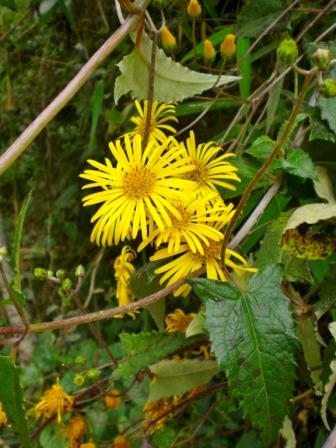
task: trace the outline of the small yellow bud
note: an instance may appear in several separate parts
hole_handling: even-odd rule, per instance
[[[105,395],[104,399],[106,406],[109,410],[113,409],[117,409],[120,405],[122,401],[119,390],[112,388],[110,392]]]
[[[176,47],[176,40],[174,36],[170,31],[167,26],[164,26],[164,27],[161,33],[161,39],[163,48],[167,51],[174,51],[174,50]]]
[[[329,98],[334,97],[336,97],[336,80],[332,79],[327,79],[323,81],[320,86],[320,93],[324,96]]]
[[[202,10],[202,9],[198,1],[199,0],[190,0],[188,5],[187,10],[188,14],[193,18],[195,18],[199,16],[201,14]]]
[[[331,60],[331,53],[329,49],[325,48],[318,48],[314,53],[312,57],[313,62],[319,69],[323,71],[327,71],[329,68]]]
[[[4,410],[3,411],[2,403],[0,403],[0,427],[8,425],[7,424],[8,420],[7,421],[7,416]]]
[[[85,376],[82,374],[76,374],[73,379],[73,383],[78,387],[81,387],[85,382]]]
[[[130,446],[126,437],[122,436],[123,435],[119,435],[115,437],[113,443],[113,448],[129,448]]]
[[[236,51],[236,38],[235,34],[231,33],[228,33],[221,44],[220,49],[221,54],[224,59],[229,59],[233,57],[235,55]]]
[[[214,60],[216,55],[216,51],[211,41],[207,39],[204,41],[203,58],[206,63],[212,63]]]
[[[296,42],[291,38],[285,38],[280,44],[277,50],[277,54],[278,62],[282,64],[293,64],[296,60],[298,56],[298,50]]]

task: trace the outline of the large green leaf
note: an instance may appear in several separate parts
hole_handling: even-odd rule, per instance
[[[182,360],[164,360],[150,367],[151,372],[155,375],[155,380],[150,384],[149,400],[159,400],[160,398],[183,394],[191,389],[200,385],[208,383],[214,375],[216,375],[219,371],[216,361],[191,359],[184,359]]]
[[[19,306],[23,307],[25,302],[25,297],[22,291],[21,284],[20,257],[20,245],[23,231],[23,227],[25,218],[32,196],[32,191],[30,191],[24,201],[20,210],[18,219],[15,230],[10,262],[13,273],[12,279],[10,285],[12,295],[14,296]]]
[[[155,71],[154,94],[154,99],[163,102],[176,102],[200,93],[213,87],[214,85],[219,86],[238,81],[241,77],[222,75],[218,81],[218,76],[193,71],[187,68],[167,57],[163,50],[157,48],[156,55]],[[116,104],[122,95],[131,92],[131,96],[141,100],[147,98],[150,68],[152,41],[145,34],[138,47],[135,48],[132,53],[124,57],[118,65],[121,73],[115,81],[114,97]]]
[[[281,274],[280,269],[270,266],[263,271],[256,274],[251,278],[247,291],[243,292],[237,290],[241,300],[218,300],[217,286],[209,287],[208,296],[213,292],[215,300],[209,300],[205,301],[207,325],[214,352],[220,365],[226,372],[232,393],[237,397],[243,410],[254,426],[261,429],[265,445],[271,444],[277,434],[288,411],[288,401],[291,396],[295,377],[294,353],[297,345],[291,316],[288,305],[288,301],[281,289]]]
[[[153,332],[147,333],[143,332],[138,334],[134,334],[122,333],[120,336],[121,342],[128,355],[126,359],[119,363],[118,367],[113,371],[113,378],[122,378],[134,375],[142,369],[156,362],[185,345],[191,344],[189,338],[187,342],[183,335],[162,333],[158,332]]]
[[[315,224],[321,221],[330,220],[328,219],[336,218],[336,204],[313,203],[307,204],[296,209],[289,219],[287,224],[284,231],[296,228],[302,224]]]
[[[33,446],[31,438],[29,434],[28,428],[23,406],[23,395],[19,380],[19,369],[14,364],[11,357],[7,356],[0,356],[0,400],[7,415],[11,426],[18,436],[21,446],[25,448],[32,448]]]
[[[328,98],[320,97],[318,101],[318,105],[320,109],[321,113],[321,117],[327,121],[330,128],[335,134],[336,132],[336,98]]]

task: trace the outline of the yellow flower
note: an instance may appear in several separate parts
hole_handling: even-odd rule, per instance
[[[174,36],[170,31],[167,26],[164,26],[161,33],[161,39],[163,48],[168,51],[173,51],[176,47],[176,40]]]
[[[204,42],[203,57],[206,63],[210,63],[214,61],[216,55],[216,51],[211,41],[207,39]]]
[[[210,351],[210,347],[209,343],[208,345],[201,344],[203,345],[200,345],[199,349],[192,352],[195,355],[203,355],[205,360],[210,360],[211,356]]]
[[[201,14],[202,10],[202,9],[198,1],[199,0],[190,0],[187,9],[188,15],[194,18],[198,17]]]
[[[160,284],[167,281],[167,285],[171,285],[177,281],[204,267],[206,268],[206,274],[208,279],[219,280],[226,281],[225,273],[221,264],[221,242],[212,241],[205,251],[203,255],[191,251],[188,245],[183,244],[174,256],[173,260],[155,270],[155,274],[164,274],[160,280]],[[230,249],[226,249],[225,265],[231,267],[238,275],[245,271],[255,272],[255,269],[248,267],[246,260],[236,252]],[[172,255],[164,248],[157,251],[150,259],[152,261],[162,260]],[[174,296],[187,296],[191,289],[190,285],[185,284],[174,291]]]
[[[114,388],[106,394],[104,398],[105,403],[108,410],[115,409],[117,409],[120,405],[122,401],[120,394],[120,392],[116,389]]]
[[[66,431],[66,435],[69,441],[69,448],[78,448],[82,441],[87,428],[87,424],[85,418],[81,416],[75,416],[70,420]]]
[[[167,315],[165,319],[166,326],[168,332],[178,332],[185,333],[186,330],[190,323],[193,319],[195,317],[195,313],[185,314],[182,309],[177,308],[174,312]]]
[[[8,419],[7,420],[7,415],[3,409],[2,403],[0,401],[0,427],[5,426],[7,425]]]
[[[235,55],[236,51],[236,45],[235,40],[236,42],[236,37],[234,34],[230,33],[226,35],[226,36],[221,44],[220,48],[221,54],[223,58],[231,58]]]
[[[36,419],[39,419],[42,415],[47,419],[51,419],[55,414],[57,417],[57,423],[60,424],[62,419],[62,415],[63,413],[72,409],[74,399],[64,391],[64,389],[59,384],[59,379],[58,377],[56,383],[50,388],[46,390],[35,407]]]
[[[128,442],[127,438],[121,435],[119,435],[115,437],[113,443],[113,448],[129,448],[130,446]]]
[[[151,401],[147,402],[144,407],[145,421],[144,426],[146,432],[149,432],[152,426],[155,429],[161,429],[164,425],[165,420],[171,416],[172,416],[173,406],[167,399],[159,399],[161,400]]]
[[[195,136],[192,130],[189,137],[186,142],[186,144],[182,143],[181,146],[184,150],[184,157],[196,166],[194,169],[186,174],[186,178],[195,181],[201,191],[207,191],[209,188],[216,191],[216,185],[232,190],[236,190],[236,187],[225,180],[241,181],[235,172],[239,170],[226,160],[227,159],[235,155],[231,153],[219,155],[222,149],[213,142],[209,142],[204,144],[196,144]]]
[[[183,149],[178,146],[170,139],[166,139],[165,143],[160,145],[152,139],[143,151],[141,137],[138,133],[132,140],[126,134],[124,138],[124,147],[119,139],[115,143],[110,143],[110,149],[118,164],[113,168],[111,161],[106,158],[104,164],[91,160],[87,161],[97,170],[86,170],[80,176],[92,182],[82,188],[99,188],[99,191],[85,196],[83,200],[84,206],[102,204],[90,221],[96,222],[91,235],[91,241],[95,241],[99,245],[108,245],[117,244],[129,236],[134,240],[141,230],[142,239],[147,238],[148,230],[147,225],[151,218],[162,232],[167,225],[171,225],[171,219],[168,212],[179,218],[179,214],[170,201],[178,196],[178,191],[186,189],[193,182],[180,178],[194,167],[181,157]]]
[[[89,443],[85,443],[81,444],[79,448],[96,448],[96,445],[92,442],[87,442]]]
[[[203,197],[198,197],[197,193],[192,193],[188,196],[183,197],[178,201],[174,201],[172,204],[179,213],[180,217],[171,216],[171,225],[166,227],[162,233],[158,228],[151,230],[149,237],[140,244],[138,251],[141,251],[147,245],[155,240],[156,247],[158,247],[163,243],[168,243],[168,251],[171,253],[178,251],[181,243],[187,243],[191,251],[203,254],[205,247],[209,246],[211,240],[218,241],[223,239],[223,234],[211,225],[212,220],[218,221],[220,216],[223,226],[230,220],[234,212],[232,203],[227,207],[217,193],[210,191]]]
[[[115,260],[114,265],[115,273],[115,277],[117,281],[116,293],[116,297],[119,306],[124,306],[132,302],[133,300],[132,292],[128,286],[128,282],[131,276],[135,272],[135,268],[132,263],[136,257],[136,252],[128,246],[123,246],[121,253]],[[135,316],[135,312],[128,312],[129,315],[134,318]],[[124,315],[116,315],[115,318],[122,318]]]
[[[153,139],[161,143],[165,142],[167,138],[167,133],[176,134],[176,129],[167,123],[172,121],[179,122],[175,115],[175,106],[172,104],[163,104],[159,105],[157,101],[154,101],[152,105],[149,129],[149,140]],[[131,121],[137,126],[132,131],[128,133],[131,136],[139,134],[144,137],[146,125],[148,106],[148,100],[144,100],[143,108],[139,101],[135,99],[135,104],[138,114],[138,116],[131,117]]]

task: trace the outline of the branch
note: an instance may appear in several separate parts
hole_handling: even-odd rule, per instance
[[[131,14],[125,21],[99,49],[94,54],[78,73],[58,95],[22,133],[0,157],[0,175],[4,173],[15,161],[34,140],[40,133],[57,114],[71,99],[79,90],[91,76],[93,73],[127,35],[135,29],[142,16],[138,14]],[[141,0],[138,6],[143,13],[145,9],[151,0]]]
[[[323,448],[336,448],[336,426],[335,426],[324,444],[322,447]]]
[[[127,305],[99,311],[65,319],[47,322],[37,323],[29,325],[28,329],[23,325],[4,327],[0,327],[0,335],[33,333],[40,333],[46,331],[61,329],[73,326],[76,326],[98,321],[112,318],[117,315],[124,314],[138,309],[147,307],[149,305],[157,302],[171,293],[176,289],[185,283],[188,278],[199,276],[204,270],[198,270],[188,276],[161,290],[146,297],[131,303]]]

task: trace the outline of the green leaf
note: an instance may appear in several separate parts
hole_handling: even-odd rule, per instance
[[[304,223],[309,224],[315,224],[319,222],[331,219],[336,217],[336,204],[313,203],[311,204],[307,204],[296,209],[289,219],[285,228],[284,231],[296,228]]]
[[[188,280],[188,283],[193,286],[194,291],[201,300],[205,302],[208,300],[222,301],[223,299],[228,300],[240,300],[240,293],[235,286],[228,282],[224,282],[216,280],[211,280],[203,278],[193,278]]]
[[[316,170],[317,179],[313,182],[315,191],[318,196],[323,199],[327,200],[327,202],[331,204],[335,204],[336,202],[331,181],[328,175],[327,169],[321,166],[316,166],[315,170]]]
[[[328,124],[330,129],[335,133],[336,133],[336,98],[325,98],[321,96],[320,96],[318,100],[318,105],[320,109],[322,118],[327,121]]]
[[[250,94],[251,82],[251,53],[246,58],[245,55],[248,50],[250,46],[250,38],[242,37],[237,39],[237,63],[241,69],[242,78],[239,83],[240,91],[240,95],[242,99],[248,98]],[[244,59],[240,65],[239,63],[244,56]]]
[[[185,336],[178,334],[170,334],[157,332],[143,333],[135,334],[122,333],[120,336],[121,342],[128,356],[124,361],[119,363],[118,367],[113,372],[112,378],[125,378],[134,375],[142,369],[156,362],[177,350],[181,347],[190,343],[190,340],[186,341]]]
[[[4,6],[14,11],[16,11],[17,10],[15,0],[0,0],[0,5],[3,6]]]
[[[23,395],[19,380],[19,368],[14,365],[11,357],[7,356],[0,356],[0,400],[7,415],[12,428],[17,434],[21,444],[25,448],[32,448],[33,446],[29,432],[23,406]]]
[[[69,442],[66,436],[64,429],[61,425],[53,425],[45,427],[41,432],[39,440],[42,448],[65,448],[69,447]]]
[[[23,230],[23,226],[26,214],[31,201],[32,195],[32,189],[28,194],[24,201],[20,210],[14,234],[14,239],[12,247],[11,258],[10,263],[13,273],[12,279],[10,283],[11,292],[14,296],[19,306],[23,307],[25,302],[25,297],[22,292],[21,283],[20,256],[20,246]]]
[[[273,150],[276,143],[276,142],[269,137],[267,136],[259,136],[245,152],[252,156],[258,160],[263,161],[267,159],[270,155]]]
[[[128,281],[128,286],[131,290],[133,295],[136,299],[140,299],[147,296],[152,294],[158,291],[162,288],[159,282],[158,276],[154,274],[155,269],[162,265],[162,262],[148,262],[135,271]]]
[[[291,150],[285,160],[280,161],[283,169],[290,174],[298,176],[304,178],[308,178],[316,180],[316,174],[315,167],[309,155],[300,148],[296,148]]]
[[[93,94],[91,98],[91,126],[90,133],[89,150],[92,151],[94,147],[95,139],[98,123],[99,118],[101,114],[102,110],[104,94],[104,88],[105,84],[103,80],[99,80],[96,84]]]
[[[182,359],[183,360],[164,360],[150,367],[151,372],[155,375],[155,381],[151,382],[148,400],[159,400],[160,398],[183,394],[191,389],[200,385],[208,383],[219,371],[218,364],[214,361]]]
[[[222,75],[217,84],[218,76],[192,71],[178,63],[167,57],[163,50],[157,48],[155,68],[154,99],[160,102],[177,102],[212,88],[216,83],[216,87],[226,84],[238,81],[241,77]],[[150,68],[152,42],[145,34],[138,47],[134,49],[132,53],[124,57],[118,65],[122,74],[117,77],[115,84],[114,95],[115,103],[117,103],[120,97],[129,92],[134,97],[140,100],[148,98],[148,87]]]
[[[321,378],[322,370],[322,362],[320,350],[320,344],[317,342],[314,325],[312,317],[307,317],[299,318],[297,323],[298,333],[298,338],[301,344],[303,351],[307,367],[310,373],[311,378],[313,382],[316,394],[321,396],[322,386],[322,382]]]
[[[284,80],[284,78],[283,78],[275,84],[275,85],[269,93],[268,101],[267,102],[266,125],[266,133],[268,133],[273,125],[274,119],[275,118],[279,103],[283,86]]]
[[[186,330],[185,335],[187,338],[190,337],[200,334],[202,334],[206,333],[205,326],[205,317],[203,312],[200,312],[196,314],[196,315],[192,320],[188,326]]]
[[[176,116],[178,117],[198,114],[203,112],[207,107],[209,111],[219,110],[237,107],[241,105],[241,101],[237,100],[219,99],[215,101],[196,101],[186,102],[182,104],[178,104],[176,107]]]
[[[283,425],[280,432],[282,437],[283,437],[286,442],[286,444],[285,448],[296,448],[296,438],[292,423],[292,422],[287,415],[283,421]]]
[[[295,375],[294,353],[297,345],[294,332],[291,314],[288,308],[288,300],[284,295],[281,289],[281,274],[279,269],[269,265],[265,270],[254,275],[250,281],[247,291],[243,293],[237,289],[236,295],[240,294],[240,300],[236,301],[226,300],[218,301],[218,295],[213,287],[207,294],[214,293],[214,300],[205,301],[207,326],[212,344],[213,350],[221,367],[225,370],[233,395],[237,397],[244,412],[254,426],[262,430],[265,445],[271,444],[277,435],[284,418],[288,412],[288,403],[293,387]]]

